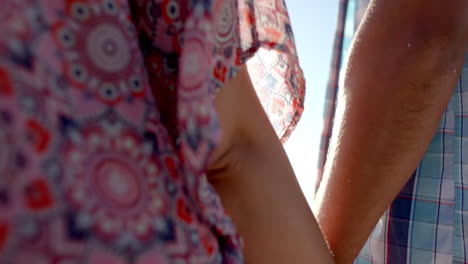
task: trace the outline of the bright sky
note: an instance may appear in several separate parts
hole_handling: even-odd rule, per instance
[[[286,0],[295,36],[300,62],[306,78],[306,94],[305,110],[298,126],[285,146],[287,152],[307,200],[311,203],[314,193],[315,179],[322,124],[322,119],[326,85],[328,80],[328,75],[337,17],[338,0]]]

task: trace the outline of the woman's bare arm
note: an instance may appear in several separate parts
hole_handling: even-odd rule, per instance
[[[225,86],[217,96],[216,105],[224,132],[222,142],[215,154],[215,160],[210,167],[209,174],[210,180],[219,193],[226,209],[233,219],[246,243],[244,251],[247,263],[261,264],[308,263],[332,263],[332,259],[312,213],[302,193],[286,155],[257,97],[244,66],[240,73]]]

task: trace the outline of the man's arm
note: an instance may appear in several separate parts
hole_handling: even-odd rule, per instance
[[[324,176],[313,207],[320,226],[338,263],[351,263],[356,257],[379,219],[391,202],[409,179],[421,159],[433,136],[451,96],[461,69],[466,49],[468,25],[468,0],[444,0],[373,0],[362,24],[356,35],[347,67],[343,91],[338,106],[332,141]]]
[[[224,206],[233,219],[240,233],[244,239],[245,246],[244,251],[247,263],[283,264],[288,263],[300,264],[304,263],[332,263],[332,258],[321,234],[316,221],[302,193],[283,148],[272,127],[257,97],[245,67],[243,67],[239,74],[222,88],[216,99],[216,105],[223,130],[222,142],[216,152],[208,174],[210,180],[220,195]]]

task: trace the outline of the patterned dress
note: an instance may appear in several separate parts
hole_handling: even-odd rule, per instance
[[[371,263],[384,264],[439,264],[468,263],[468,174],[467,170],[468,134],[468,123],[465,119],[468,114],[468,56],[465,61],[458,84],[442,118],[438,129],[424,157],[413,175],[380,219],[355,262],[357,264],[367,264]],[[340,7],[339,20],[330,80],[328,88],[325,112],[325,123],[322,141],[320,169],[325,164],[327,151],[334,117],[338,90],[341,89],[339,80],[343,75],[343,71],[354,34],[370,1],[366,0],[340,0]]]
[[[96,264],[243,263],[241,239],[205,175],[207,162],[221,135],[213,102],[216,92],[229,79],[234,77],[240,64],[246,63],[259,96],[280,138],[286,139],[303,112],[304,82],[297,60],[288,14],[283,1],[275,0],[2,0],[0,10],[0,139],[0,264],[66,264],[81,263]]]

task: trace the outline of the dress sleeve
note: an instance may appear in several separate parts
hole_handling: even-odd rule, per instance
[[[305,92],[305,81],[298,59],[290,20],[285,2],[281,0],[258,0],[256,1],[239,1],[240,33],[241,45],[244,58],[248,58],[247,65],[251,78],[260,100],[279,138],[284,142],[296,126],[303,112]]]

